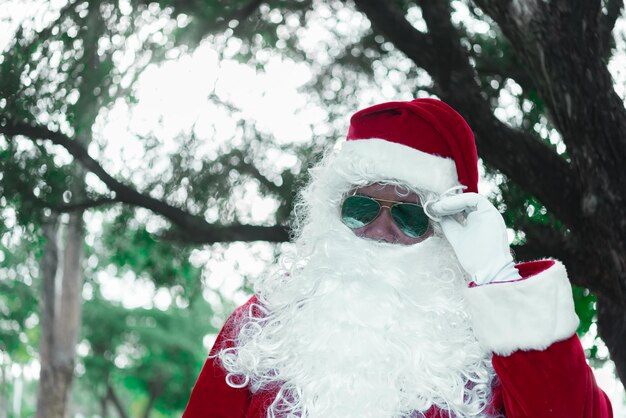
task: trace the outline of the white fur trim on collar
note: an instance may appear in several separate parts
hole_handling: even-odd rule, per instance
[[[438,193],[442,193],[450,188],[459,184],[455,164],[452,159],[426,153],[407,146],[380,139],[372,138],[346,141],[341,144],[341,149],[337,155],[338,163],[347,169],[358,167],[360,172],[368,176],[372,181],[388,179],[392,179],[404,182],[409,186]]]
[[[547,269],[520,281],[489,284],[465,289],[476,337],[481,345],[497,354],[506,356],[517,350],[544,350],[553,343],[567,339],[575,333],[579,320],[575,312],[571,288],[565,268],[562,263],[557,261]]]

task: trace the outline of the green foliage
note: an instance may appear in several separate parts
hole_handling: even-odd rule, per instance
[[[89,353],[82,358],[86,373],[81,377],[94,391],[96,396],[103,397],[109,385],[117,392],[130,394],[132,399],[138,399],[144,396],[156,398],[155,408],[166,415],[183,410],[198,373],[207,355],[202,339],[207,335],[218,331],[208,322],[213,313],[211,307],[198,295],[190,307],[177,307],[174,302],[167,310],[138,308],[129,309],[107,300],[97,294],[84,304],[84,315],[83,336],[89,347]]]
[[[41,224],[46,208],[62,206],[65,202],[64,194],[71,185],[71,178],[68,172],[69,166],[59,166],[43,144],[37,143],[11,141],[4,146],[0,141],[0,174],[0,198],[6,203],[2,206],[10,207],[15,211],[16,223],[23,226]]]
[[[495,202],[503,214],[507,226],[516,229],[523,229],[523,227],[531,223],[553,227],[558,230],[564,230],[562,223],[545,209],[546,208],[534,197],[530,195],[514,183],[501,175],[496,175],[501,179],[498,185],[499,195],[495,198]],[[492,174],[492,178],[497,176]]]
[[[37,278],[37,267],[34,259],[40,252],[43,244],[37,237],[32,224],[26,227],[17,223],[11,228],[5,223],[0,223],[0,351],[6,354],[11,361],[23,364],[29,362],[35,352],[39,335],[37,310],[39,305],[36,295],[38,287],[33,285]],[[19,219],[11,209],[10,203],[0,197],[0,218],[13,213],[12,217]]]
[[[38,305],[33,293],[33,289],[22,281],[14,280],[4,280],[0,282],[0,351],[7,352],[14,361],[24,363],[28,361],[32,353],[28,351],[28,346],[26,343],[34,337],[32,330],[27,327],[26,320],[33,315],[34,308]]]
[[[120,272],[129,271],[149,277],[158,286],[173,286],[179,283],[193,295],[196,293],[200,277],[200,269],[192,265],[189,260],[193,247],[175,242],[169,242],[158,238],[146,230],[146,226],[135,221],[135,215],[133,210],[124,207],[119,216],[114,218],[112,222],[105,224],[97,246],[103,251],[99,255],[99,259],[102,266],[113,264],[120,268]]]
[[[581,336],[589,332],[591,325],[595,322],[596,310],[596,297],[586,289],[575,286],[572,287],[575,305],[575,310],[580,320],[580,323],[577,330],[577,334]]]

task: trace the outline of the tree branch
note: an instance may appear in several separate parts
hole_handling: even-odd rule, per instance
[[[280,195],[282,188],[278,186],[273,182],[261,173],[255,165],[250,163],[245,162],[243,158],[241,158],[238,164],[234,164],[233,168],[243,174],[247,174],[256,179],[266,188],[271,192],[275,194]]]
[[[605,14],[601,14],[599,24],[599,34],[604,58],[608,61],[612,45],[612,31],[615,25],[617,18],[621,15],[623,6],[624,6],[623,0],[608,0],[606,5],[607,13]]]
[[[475,63],[474,68],[478,75],[487,76],[500,76],[503,80],[507,79],[512,79],[521,86],[524,92],[529,92],[535,88],[532,78],[520,61],[516,52],[508,40],[503,36],[499,35],[499,39],[491,45],[487,45],[487,51],[485,51],[485,45],[483,45],[483,50],[480,54],[469,51]]]
[[[97,207],[120,202],[117,199],[108,197],[99,197],[95,199],[82,201],[64,205],[58,205],[47,201],[37,196],[32,193],[24,194],[25,198],[30,200],[36,204],[36,206],[43,208],[48,208],[54,212],[59,213],[68,213]]]
[[[218,226],[212,225],[212,234],[206,234],[202,232],[190,234],[184,231],[178,230],[170,230],[158,235],[160,239],[181,243],[194,244],[211,244],[217,242],[233,242],[237,241],[246,242],[260,241],[275,242],[285,242],[289,241],[289,232],[288,228],[280,225],[268,226],[242,225],[232,224],[234,225]],[[214,236],[223,236],[227,239],[213,239]]]
[[[575,183],[576,176],[570,165],[551,148],[531,135],[518,129],[511,128],[498,120],[491,114],[474,112],[470,111],[472,116],[468,118],[471,122],[475,133],[479,154],[488,164],[502,172],[525,190],[532,194],[564,223],[573,229],[581,220],[578,203],[581,199],[581,194]]]
[[[64,148],[86,169],[93,173],[104,182],[111,191],[115,192],[115,200],[135,206],[143,207],[163,216],[169,220],[180,229],[179,237],[185,241],[199,243],[231,242],[236,241],[261,241],[282,242],[287,241],[289,237],[287,229],[282,226],[264,226],[244,225],[218,226],[208,223],[202,218],[191,214],[150,196],[137,191],[115,179],[105,171],[101,165],[88,154],[87,149],[61,132],[52,131],[45,127],[11,122],[5,120],[0,121],[0,133],[8,136],[21,135],[31,139],[48,139],[53,143]]]
[[[428,35],[420,32],[411,25],[400,12],[384,1],[378,0],[354,0],[357,7],[364,13],[379,32],[390,39],[394,44],[394,46],[403,52],[419,66],[430,72],[433,68],[432,57],[429,56],[432,52],[433,45]]]
[[[252,0],[240,8],[233,10],[225,17],[218,17],[212,21],[206,18],[202,19],[203,16],[198,16],[200,20],[199,25],[201,36],[223,30],[227,29],[229,22],[234,20],[240,23],[248,19],[266,0]],[[196,2],[187,0],[171,0],[167,5],[174,8],[174,16],[183,13],[189,16],[197,16],[199,7]],[[148,5],[153,2],[149,0],[140,0],[139,3]]]
[[[574,174],[569,164],[546,145],[528,133],[513,129],[501,122],[495,117],[476,80],[476,75],[467,58],[467,54],[461,45],[458,33],[449,20],[449,7],[438,0],[421,0],[422,8],[429,30],[428,35],[418,32],[391,3],[381,0],[355,0],[356,5],[367,15],[374,27],[419,66],[430,73],[442,93],[441,98],[457,109],[468,121],[475,133],[479,154],[487,163],[501,171],[538,199],[569,226],[574,226],[580,218],[573,203],[580,201],[580,194],[573,182]],[[552,176],[542,176],[546,172],[551,172]]]
[[[612,290],[606,287],[607,281],[602,275],[603,273],[596,260],[587,249],[582,240],[572,233],[563,234],[546,225],[542,225],[534,223],[528,223],[520,228],[526,235],[526,244],[511,246],[517,259],[525,261],[541,259],[549,257],[562,261],[567,266],[569,279],[573,284],[590,289],[594,294],[605,297],[615,303],[619,303],[617,296]]]
[[[259,7],[265,0],[252,0],[242,8],[232,13],[226,20],[226,22],[233,20],[241,21],[246,19],[252,15]]]
[[[113,404],[120,417],[121,418],[129,418],[123,406],[121,401],[115,392],[110,382],[107,382],[107,391],[105,399],[110,399]]]
[[[108,197],[101,197],[96,199],[83,201],[65,205],[51,205],[44,201],[41,201],[42,205],[49,208],[54,211],[59,212],[67,213],[68,212],[81,211],[87,209],[93,208],[119,202],[117,199]]]

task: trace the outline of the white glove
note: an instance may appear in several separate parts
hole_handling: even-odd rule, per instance
[[[520,279],[519,273],[515,266],[509,247],[505,223],[500,213],[485,197],[475,193],[465,193],[449,196],[445,196],[431,204],[427,205],[430,214],[441,218],[441,225],[444,233],[454,250],[461,265],[477,285],[486,284],[492,282],[502,282]],[[464,222],[459,222],[457,214],[464,212],[468,215]]]

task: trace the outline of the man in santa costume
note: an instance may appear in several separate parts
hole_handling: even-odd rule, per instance
[[[384,103],[359,111],[351,119],[347,140],[310,171],[310,181],[295,204],[295,249],[281,258],[280,270],[255,282],[255,295],[231,315],[220,333],[193,390],[183,418],[396,418],[405,417],[612,418],[609,399],[597,386],[575,332],[579,321],[574,311],[571,289],[564,266],[554,259],[514,264],[509,247],[505,225],[499,211],[477,192],[477,157],[473,134],[463,118],[446,104],[433,98]]]

